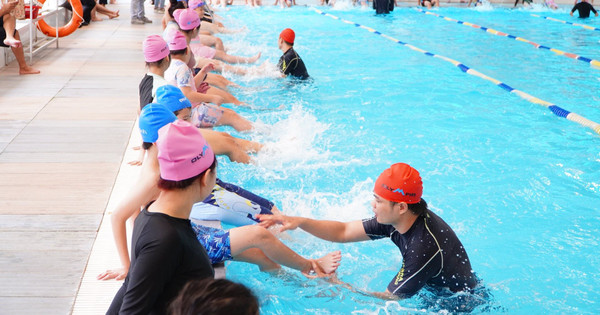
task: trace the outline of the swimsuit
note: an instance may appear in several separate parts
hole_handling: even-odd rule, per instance
[[[224,230],[200,225],[191,222],[192,229],[194,230],[197,239],[206,250],[212,264],[223,262],[227,260],[232,260],[229,232]]]
[[[257,214],[272,214],[271,210],[274,206],[273,202],[252,193],[238,186],[217,179],[216,184],[211,193],[203,202],[197,203],[193,206],[190,217],[194,219],[212,221],[220,221],[229,224],[239,226],[255,224],[260,221],[256,217]]]
[[[191,113],[192,124],[198,128],[208,128],[212,127],[216,125],[218,120],[222,117],[224,111],[217,106],[205,103],[201,103],[201,104],[192,108],[192,115]]]
[[[379,224],[375,218],[363,220],[363,226],[366,234],[373,240],[389,237],[400,250],[403,259],[402,266],[396,276],[392,279],[387,288],[392,294],[402,297],[410,297],[419,291],[423,286],[427,285],[433,288],[448,288],[451,292],[467,291],[477,286],[477,280],[472,271],[469,259],[465,250],[460,241],[448,224],[430,210],[426,214],[419,216],[407,232],[401,234],[391,225]]]

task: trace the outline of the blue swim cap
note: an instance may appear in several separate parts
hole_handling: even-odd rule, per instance
[[[144,107],[141,112],[139,120],[139,128],[144,142],[153,143],[158,139],[158,130],[164,126],[178,119],[168,108],[163,105],[155,103],[151,103]]]
[[[165,106],[172,112],[174,112],[185,108],[192,107],[191,103],[185,96],[179,88],[172,85],[165,85],[158,88],[156,92],[156,102]]]

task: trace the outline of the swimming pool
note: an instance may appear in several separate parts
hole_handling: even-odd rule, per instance
[[[280,30],[289,26],[296,31],[296,49],[303,58],[314,81],[304,84],[258,76],[234,79],[246,87],[233,93],[258,107],[285,109],[272,111],[238,110],[248,117],[273,125],[270,132],[251,136],[268,144],[264,153],[257,155],[257,165],[240,165],[220,159],[219,177],[271,198],[285,213],[326,219],[349,220],[371,217],[372,184],[381,171],[396,162],[407,162],[419,170],[424,182],[424,198],[453,228],[466,248],[473,268],[493,295],[492,301],[476,310],[515,313],[595,313],[598,309],[600,280],[598,247],[600,191],[600,136],[590,129],[554,115],[548,109],[525,100],[479,78],[467,75],[446,61],[430,57],[356,27],[300,7],[285,10],[269,7],[251,9],[234,7],[221,14],[228,17],[228,25],[249,27],[246,33],[223,37],[232,54],[252,55],[263,50],[263,59],[274,65],[280,56],[276,42]],[[520,90],[596,121],[600,121],[599,101],[600,71],[586,64],[524,43],[426,15],[408,7],[387,16],[374,16],[371,10],[328,10],[332,14],[373,28],[380,32],[433,53],[449,57]],[[263,314],[368,314],[445,312],[426,294],[394,303],[363,296],[322,280],[305,280],[297,271],[278,277],[258,272],[256,266],[240,263],[229,263],[227,278],[249,285],[260,298]],[[435,13],[513,34],[553,48],[600,60],[600,44],[596,32],[531,16],[531,13],[582,23],[563,12],[533,12],[526,10],[441,8]],[[388,240],[350,244],[334,244],[319,240],[300,230],[284,234],[281,240],[306,257],[316,257],[340,248],[344,256],[338,272],[340,279],[367,291],[382,291],[401,266],[399,250]],[[582,22],[599,27],[598,20],[590,19]]]

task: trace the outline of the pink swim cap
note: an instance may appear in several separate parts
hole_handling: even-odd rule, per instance
[[[179,26],[183,30],[191,30],[199,26],[201,22],[198,13],[190,8],[185,9],[179,9],[174,11],[173,15],[175,20]]]
[[[149,35],[143,42],[143,49],[144,57],[146,62],[154,62],[159,61],[163,59],[169,55],[169,47],[165,40],[161,36],[157,35]]]
[[[186,38],[180,31],[176,30],[173,30],[168,33],[167,38],[169,48],[171,51],[180,50],[181,50],[187,47],[187,42]]]
[[[188,7],[191,9],[193,9],[204,6],[205,4],[204,0],[192,0],[188,1]]]
[[[208,169],[215,160],[215,156],[212,150],[197,128],[191,124],[182,120],[178,120],[163,127],[159,130],[159,137],[156,143],[158,150],[158,159],[161,178],[166,180],[179,181],[191,178],[198,175]]]

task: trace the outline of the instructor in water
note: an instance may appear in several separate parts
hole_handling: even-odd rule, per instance
[[[384,292],[368,293],[381,298],[406,298],[416,293],[426,285],[434,289],[448,289],[453,292],[468,291],[476,286],[477,280],[471,269],[470,261],[462,244],[450,226],[428,208],[425,200],[421,198],[423,190],[422,182],[419,172],[408,164],[397,163],[384,171],[375,182],[373,206],[374,218],[348,222],[328,221],[280,215],[260,215],[263,225],[268,226],[278,223],[283,224],[282,231],[300,228],[318,237],[328,241],[344,243],[390,238],[399,249],[403,258],[402,265],[396,276],[392,279]]]

